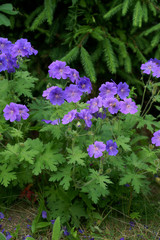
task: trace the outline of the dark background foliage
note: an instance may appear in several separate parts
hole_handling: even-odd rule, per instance
[[[103,83],[112,79],[117,83],[126,81],[131,87],[134,86],[137,88],[138,97],[142,95],[143,85],[141,77],[140,65],[151,58],[160,58],[160,50],[159,43],[160,35],[159,31],[160,27],[159,21],[160,15],[160,5],[157,0],[115,0],[111,1],[89,0],[37,0],[33,1],[13,0],[12,3],[15,9],[19,11],[19,14],[15,16],[10,16],[11,22],[11,27],[0,26],[1,36],[6,37],[13,42],[20,38],[27,38],[39,52],[38,56],[34,57],[30,63],[30,68],[39,78],[43,80],[38,89],[46,88],[46,74],[48,70],[48,65],[55,60],[65,60],[72,68],[76,68],[82,76],[85,75],[90,78],[93,83],[94,88],[93,95],[97,96],[99,86]],[[0,1],[1,5],[7,1]]]

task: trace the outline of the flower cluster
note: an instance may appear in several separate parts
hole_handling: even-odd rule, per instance
[[[153,59],[151,58],[150,60],[145,63],[141,65],[141,69],[143,72],[144,73],[150,75],[152,73],[153,76],[157,78],[159,78],[160,76],[160,60],[156,59],[157,58]]]
[[[99,89],[99,95],[87,101],[88,107],[90,109],[84,109],[79,112],[77,112],[71,117],[69,122],[75,119],[75,118],[84,120],[87,127],[91,127],[92,123],[91,119],[95,117],[98,118],[98,117],[105,118],[106,116],[106,110],[112,114],[116,114],[119,111],[125,114],[129,114],[127,113],[133,114],[137,112],[137,105],[133,102],[131,98],[127,98],[129,95],[130,89],[129,91],[129,86],[125,83],[120,82],[118,85],[112,80],[112,82],[107,82],[101,85]],[[81,100],[81,96],[85,93],[90,94],[92,89],[92,87],[90,79],[86,77],[80,77],[78,71],[74,69],[72,69],[68,66],[66,66],[66,62],[61,61],[57,60],[49,65],[49,77],[60,79],[60,78],[65,79],[69,78],[73,84],[71,84],[64,89],[56,86],[49,87],[48,89],[44,90],[42,96],[48,100],[54,105],[62,105],[65,101],[69,102],[73,102],[75,103]],[[61,124],[67,124],[66,118],[65,116]],[[51,123],[53,121],[47,120],[43,120],[47,123]],[[71,116],[69,112],[67,116]]]
[[[6,105],[6,106],[3,111],[4,112],[4,116],[6,120],[10,120],[10,122],[16,121],[20,121],[21,119],[21,118],[25,120],[29,117],[28,111],[30,110],[24,105],[20,104],[18,104],[11,102],[10,105]]]
[[[118,152],[117,147],[117,146],[116,142],[113,142],[113,140],[109,140],[106,142],[106,146],[103,142],[97,141],[95,141],[94,144],[89,145],[88,149],[87,147],[88,155],[91,157],[98,158],[102,156],[104,151],[106,150],[108,153],[108,155],[115,156],[116,156]]]
[[[17,68],[19,67],[18,62],[18,56],[23,57],[29,57],[29,55],[35,54],[35,55],[39,52],[32,47],[30,41],[29,43],[27,39],[20,38],[22,39],[17,40],[14,44],[6,38],[2,38],[1,36],[0,41],[0,72],[3,71],[7,70],[9,73],[14,72],[15,72],[15,68]]]

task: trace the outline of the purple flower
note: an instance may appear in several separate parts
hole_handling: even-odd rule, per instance
[[[125,184],[125,187],[130,187],[130,184],[126,183],[128,184]]]
[[[56,220],[51,220],[51,222],[54,226],[55,221]]]
[[[57,125],[59,125],[60,121],[60,119],[52,120],[54,121],[48,120],[43,119],[42,121],[48,124]]]
[[[126,99],[124,98],[128,97],[129,93],[130,92],[129,87],[127,83],[122,83],[121,81],[118,85],[117,93],[121,99]]]
[[[45,219],[47,218],[47,212],[46,211],[42,211],[42,218]]]
[[[3,53],[8,53],[9,52],[12,45],[11,41],[8,40],[8,38],[2,38],[1,36],[0,41],[0,52]]]
[[[112,114],[113,114],[117,113],[120,107],[119,106],[119,101],[115,98],[107,98],[103,100],[103,106],[106,108],[108,108],[108,111]]]
[[[0,214],[0,219],[4,219],[4,215],[1,211]]]
[[[56,88],[57,88],[57,86],[53,86],[49,88],[48,88],[44,91],[43,92],[42,96],[48,100],[49,100],[49,95],[51,91],[52,90]]]
[[[144,64],[142,64],[140,69],[144,71],[142,72],[145,73],[149,75],[151,72],[154,72],[154,70],[157,66],[156,63],[151,60],[150,60]]]
[[[105,151],[106,147],[106,146],[103,142],[97,141],[95,141],[94,144],[90,145],[89,146],[87,150],[90,157],[92,157],[94,154],[94,158],[97,158],[102,156],[104,154],[101,152]]]
[[[3,52],[1,55],[0,53],[0,72],[3,71],[7,70],[7,63],[6,56]]]
[[[159,130],[154,133],[152,139],[151,137],[152,144],[155,144],[155,146],[160,146],[160,130]]]
[[[20,38],[22,39],[17,40],[13,46],[11,50],[12,57],[18,57],[16,56],[26,57],[30,57],[28,56],[34,54],[32,53],[37,54],[38,52],[38,51],[33,49],[30,42],[29,43],[27,39]]]
[[[67,231],[66,227],[63,228],[63,229],[63,230],[64,235],[67,236],[71,234]]]
[[[85,109],[83,109],[78,113],[77,114],[77,115],[79,118],[84,120],[87,126],[87,127],[91,127],[92,123],[90,119],[92,119],[92,115],[91,115],[89,110]]]
[[[13,58],[11,54],[10,53],[6,53],[7,67],[7,69],[8,73],[15,72],[15,68],[19,68],[19,65],[17,63],[17,58]]]
[[[124,238],[120,238],[120,240],[124,240]]]
[[[12,235],[11,237],[10,232],[6,232],[6,240],[8,240],[12,238]]]
[[[68,76],[70,78],[71,82],[76,83],[77,83],[79,79],[79,75],[78,71],[74,69],[70,69],[70,72]]]
[[[18,110],[17,104],[16,104],[12,102],[11,101],[10,105],[6,105],[6,106],[3,111],[4,112],[4,116],[6,120],[10,120],[10,122],[12,122],[16,120],[18,115],[19,115],[19,108]]]
[[[68,112],[68,114],[64,115],[63,119],[62,120],[62,124],[68,124],[68,123],[73,121],[76,115],[77,111],[78,110],[70,110],[72,111]]]
[[[63,61],[56,60],[56,61],[51,63],[49,66],[49,76],[53,78],[62,79],[60,78],[64,79],[68,78],[69,74],[70,74],[71,70],[69,66],[66,66],[66,62],[61,62]]]
[[[78,102],[81,98],[82,94],[83,94],[76,85],[70,84],[70,86],[66,87],[66,89],[64,91],[65,98],[67,101],[68,102],[74,102],[74,103]]]
[[[29,110],[26,106],[21,104],[17,104],[18,110],[19,110],[19,114],[17,116],[16,121],[20,121],[22,117],[23,120],[26,120],[29,116],[29,114],[27,113]]]
[[[89,105],[89,111],[92,113],[98,112],[100,107],[102,107],[102,99],[99,95],[96,99],[96,97],[92,99],[91,99],[88,101],[87,102]]]
[[[154,77],[159,78],[160,76],[160,66],[156,66],[158,67],[154,68],[154,72],[152,74]]]
[[[56,105],[60,105],[64,103],[64,92],[61,88],[57,87],[53,89],[52,89],[49,94],[49,99],[52,104],[54,105],[58,104]]]
[[[28,238],[29,237],[33,237],[30,235],[26,235],[28,236],[24,237],[24,240]]]
[[[124,99],[124,101],[121,101],[120,104],[120,111],[125,114],[131,113],[129,114],[134,114],[138,111],[137,108],[138,108],[135,103],[136,102],[133,102],[131,98],[126,99],[128,98]]]
[[[78,230],[81,234],[84,233],[84,230],[80,229]]]
[[[116,156],[118,152],[117,147],[117,146],[116,142],[113,142],[113,140],[108,140],[106,143],[106,150],[108,153],[108,155],[115,156]]]
[[[77,83],[78,88],[83,92],[88,92],[86,93],[90,94],[92,89],[92,85],[90,79],[84,76],[85,77],[80,78],[78,82]]]
[[[114,97],[115,94],[117,94],[117,87],[115,83],[106,82],[104,85],[103,83],[99,89],[100,92],[99,95],[100,96],[104,99],[107,98]]]

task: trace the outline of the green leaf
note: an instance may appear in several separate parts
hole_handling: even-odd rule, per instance
[[[35,239],[31,237],[27,237],[26,240],[35,240]]]
[[[58,181],[60,181],[60,185],[62,185],[65,190],[68,190],[70,186],[70,182],[72,181],[71,174],[71,168],[73,168],[69,165],[64,166],[66,167],[62,167],[58,169],[60,170],[51,175],[51,178],[50,176],[49,181],[53,182]]]
[[[15,74],[15,79],[12,83],[11,88],[14,87],[14,91],[16,92],[18,96],[21,96],[23,94],[24,96],[31,97],[32,99],[32,94],[31,89],[34,88],[36,80],[37,82],[38,80],[39,79],[32,76],[31,75],[28,71],[17,71]]]
[[[69,156],[66,158],[70,160],[67,162],[71,164],[75,164],[77,163],[78,165],[85,166],[85,163],[83,159],[84,159],[89,156],[88,155],[88,154],[84,152],[82,152],[80,148],[77,146],[72,149],[67,148],[67,152],[69,153]]]
[[[6,187],[8,186],[11,181],[16,179],[17,177],[16,178],[16,174],[17,173],[13,172],[13,168],[10,164],[10,166],[7,166],[7,164],[3,164],[5,165],[1,165],[0,168],[0,183]]]
[[[87,181],[88,180],[82,187],[82,192],[88,193],[89,199],[90,197],[95,204],[98,202],[100,196],[104,196],[108,195],[109,192],[108,191],[107,185],[111,183],[112,183],[108,176],[107,175],[103,176],[104,175],[99,175],[99,173],[93,169],[90,169],[91,174],[87,177]]]
[[[129,8],[129,6],[131,2],[131,0],[125,0],[123,1],[122,12],[122,16],[125,16]]]
[[[119,148],[120,145],[124,150],[125,151],[131,151],[130,140],[130,138],[128,137],[122,136],[118,136],[117,140],[116,138],[116,142]]]
[[[47,227],[51,225],[51,222],[40,222],[36,224],[36,229],[39,229]]]
[[[115,7],[111,8],[111,10],[109,10],[104,16],[103,15],[104,19],[108,20],[113,16],[119,11],[122,9],[123,3],[120,4]]]
[[[42,212],[44,208],[44,201],[45,200],[41,199],[39,204],[38,213],[34,220],[32,222],[31,229],[32,233],[35,233],[37,229],[37,225],[41,216]]]
[[[7,18],[9,17],[7,17],[3,14],[0,13],[0,25],[11,26],[10,20]]]
[[[15,15],[19,12],[17,11],[13,11],[13,5],[11,3],[8,3],[0,5],[0,11],[11,15]]]
[[[117,62],[114,51],[113,50],[111,43],[109,39],[105,39],[103,42],[103,46],[105,59],[109,70],[112,74],[115,73],[116,73]]]
[[[75,47],[64,56],[61,60],[61,61],[65,61],[68,65],[69,64],[73,61],[76,60],[79,54],[79,47],[77,46]]]
[[[57,217],[55,222],[54,222],[52,234],[52,240],[59,240],[60,239],[61,231],[60,221],[60,217]]]
[[[142,25],[142,20],[143,14],[142,7],[140,1],[137,1],[137,4],[136,2],[135,7],[133,13],[133,26],[137,27],[141,27]]]
[[[87,51],[84,47],[81,47],[81,61],[85,71],[88,77],[90,78],[91,82],[95,83],[96,81],[96,75],[93,63],[92,62],[91,57]]]
[[[0,240],[6,240],[6,239],[5,235],[1,232],[0,233]]]

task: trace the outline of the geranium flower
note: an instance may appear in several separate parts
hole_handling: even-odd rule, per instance
[[[94,144],[89,145],[88,150],[87,148],[88,154],[90,157],[94,156],[94,158],[97,158],[102,156],[104,154],[101,152],[105,151],[106,147],[106,146],[103,142],[97,141],[95,141]]]
[[[159,130],[154,133],[152,138],[151,139],[152,144],[155,144],[155,146],[160,146],[160,130]]]
[[[106,143],[106,150],[108,153],[108,155],[113,155],[111,156],[115,155],[113,156],[117,155],[118,151],[117,149],[117,145],[115,141],[114,143],[113,140],[108,140]]]

